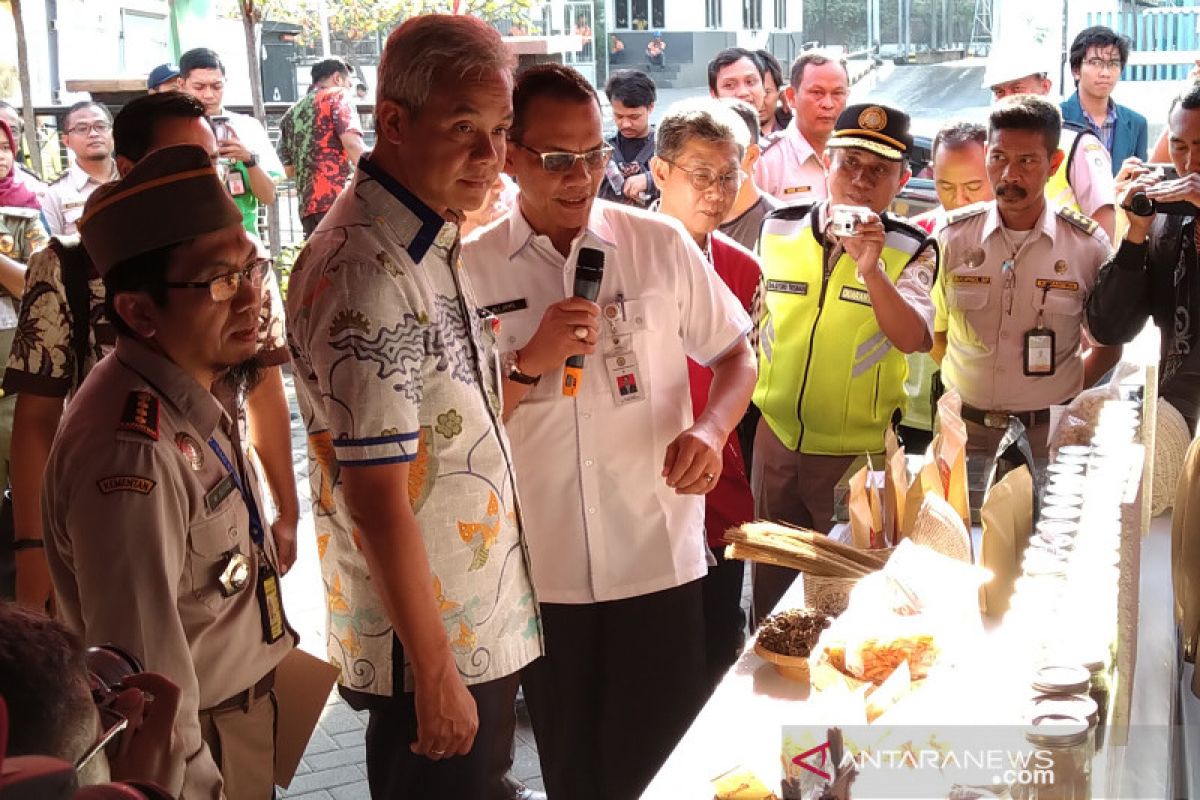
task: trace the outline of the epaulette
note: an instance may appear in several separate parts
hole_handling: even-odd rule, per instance
[[[988,207],[986,202],[978,202],[948,213],[946,219],[946,224],[951,225],[980,215],[986,213]]]
[[[149,392],[141,390],[134,390],[129,393],[117,427],[120,430],[126,430],[140,433],[153,440],[157,441],[159,437],[159,399]]]
[[[783,129],[760,137],[758,144],[760,149],[760,155],[766,152],[783,139],[785,132]]]
[[[801,220],[808,216],[808,215],[817,204],[818,201],[801,201],[796,203],[784,205],[767,213],[763,221],[772,219],[792,221]]]
[[[898,232],[910,235],[922,242],[930,236],[919,226],[913,223],[908,219],[885,212],[882,216],[883,223],[886,231],[893,232]]]
[[[1098,223],[1094,220],[1068,207],[1061,207],[1056,210],[1056,214],[1061,218],[1090,236],[1094,234],[1098,227]]]

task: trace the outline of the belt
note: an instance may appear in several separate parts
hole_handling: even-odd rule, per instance
[[[1006,429],[1010,418],[1015,418],[1019,420],[1028,428],[1048,424],[1050,420],[1050,409],[1022,412],[994,411],[986,411],[963,404],[961,415],[964,420],[990,428],[999,429]]]
[[[208,712],[216,712],[237,709],[248,709],[254,701],[268,694],[273,688],[275,680],[275,672],[273,668],[253,686],[203,711]]]

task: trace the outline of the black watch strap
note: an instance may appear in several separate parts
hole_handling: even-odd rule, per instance
[[[246,169],[251,169],[257,166],[258,162],[256,154],[251,154],[250,158],[243,161],[243,163]]]
[[[532,386],[538,384],[541,376],[531,376],[521,372],[515,365],[510,368],[507,376],[509,380],[526,385]]]

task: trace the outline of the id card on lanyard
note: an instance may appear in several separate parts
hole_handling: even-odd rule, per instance
[[[264,548],[265,530],[256,500],[234,465],[224,452],[214,436],[207,441],[228,474],[229,478],[242,497],[248,512],[251,538],[260,555],[256,589],[260,610],[264,641],[270,645],[282,638],[285,628],[281,594],[278,575],[266,557]],[[231,561],[245,561],[245,556],[239,553],[231,554]]]

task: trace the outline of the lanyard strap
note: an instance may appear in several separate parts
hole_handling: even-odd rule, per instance
[[[264,532],[257,504],[252,494],[246,487],[234,466],[214,437],[209,439],[208,443],[228,473],[243,499],[249,513],[251,537],[255,545],[262,546],[264,539]]]

